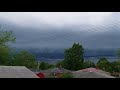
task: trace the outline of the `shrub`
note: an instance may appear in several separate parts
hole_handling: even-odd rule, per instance
[[[62,76],[62,78],[74,78],[73,74],[71,73],[64,73]]]

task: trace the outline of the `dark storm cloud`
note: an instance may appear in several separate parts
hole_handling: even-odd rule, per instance
[[[89,18],[89,22],[88,24],[86,19],[85,21],[84,20],[80,18],[79,20],[83,20],[84,22],[84,23],[80,22],[78,24],[78,21],[76,22],[72,19],[68,21],[70,21],[71,22],[65,21],[64,23],[66,22],[67,24],[62,24],[63,21],[57,22],[57,16],[55,20],[52,20],[49,16],[48,21],[49,22],[44,22],[43,19],[39,18],[38,19],[40,20],[34,19],[33,20],[33,16],[31,16],[32,18],[27,17],[28,23],[23,20],[23,21],[18,17],[16,17],[20,19],[18,21],[12,17],[13,18],[9,20],[9,17],[2,17],[0,14],[0,24],[8,29],[13,30],[14,33],[17,39],[15,44],[12,44],[12,46],[18,47],[29,48],[27,47],[40,48],[66,48],[71,46],[74,42],[82,44],[85,48],[90,48],[94,49],[101,48],[119,48],[120,46],[120,39],[119,41],[120,35],[120,24],[119,13],[113,13],[112,15],[110,14],[109,18],[105,19],[104,18],[102,22],[100,17],[95,16],[93,17],[98,19],[92,20],[92,14]],[[84,16],[80,16],[83,18],[88,17],[83,15]],[[94,25],[94,22],[95,23],[97,24]],[[64,17],[63,17],[64,19],[66,18]],[[69,19],[68,17],[67,21]],[[27,15],[26,13],[25,16]],[[77,17],[80,15],[76,16]],[[53,16],[52,18],[54,18]],[[98,23],[99,21],[99,25]],[[91,22],[92,24],[90,24]],[[102,17],[103,19],[103,16]],[[73,20],[73,23],[72,21]]]

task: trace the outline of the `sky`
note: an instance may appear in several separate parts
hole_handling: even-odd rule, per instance
[[[120,48],[120,39],[119,41],[120,35],[120,13],[118,12],[0,12],[0,25],[7,30],[12,30],[17,39],[16,38],[16,43],[12,44],[14,47],[23,48],[55,48],[59,49],[63,48],[67,48],[71,47],[73,43],[80,43],[85,48],[91,49],[95,49],[104,48],[102,49],[109,48]]]

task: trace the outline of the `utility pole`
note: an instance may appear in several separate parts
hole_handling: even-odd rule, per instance
[[[39,60],[37,63],[37,68],[39,71]]]

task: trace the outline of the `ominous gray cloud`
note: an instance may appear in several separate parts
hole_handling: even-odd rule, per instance
[[[0,12],[0,24],[4,27],[9,30],[13,30],[14,33],[17,38],[16,43],[11,45],[16,47],[31,48],[67,48],[71,46],[74,42],[82,44],[85,48],[96,48],[94,49],[101,48],[119,48],[120,46],[120,40],[119,42],[120,34],[120,13],[118,12],[23,12]]]

